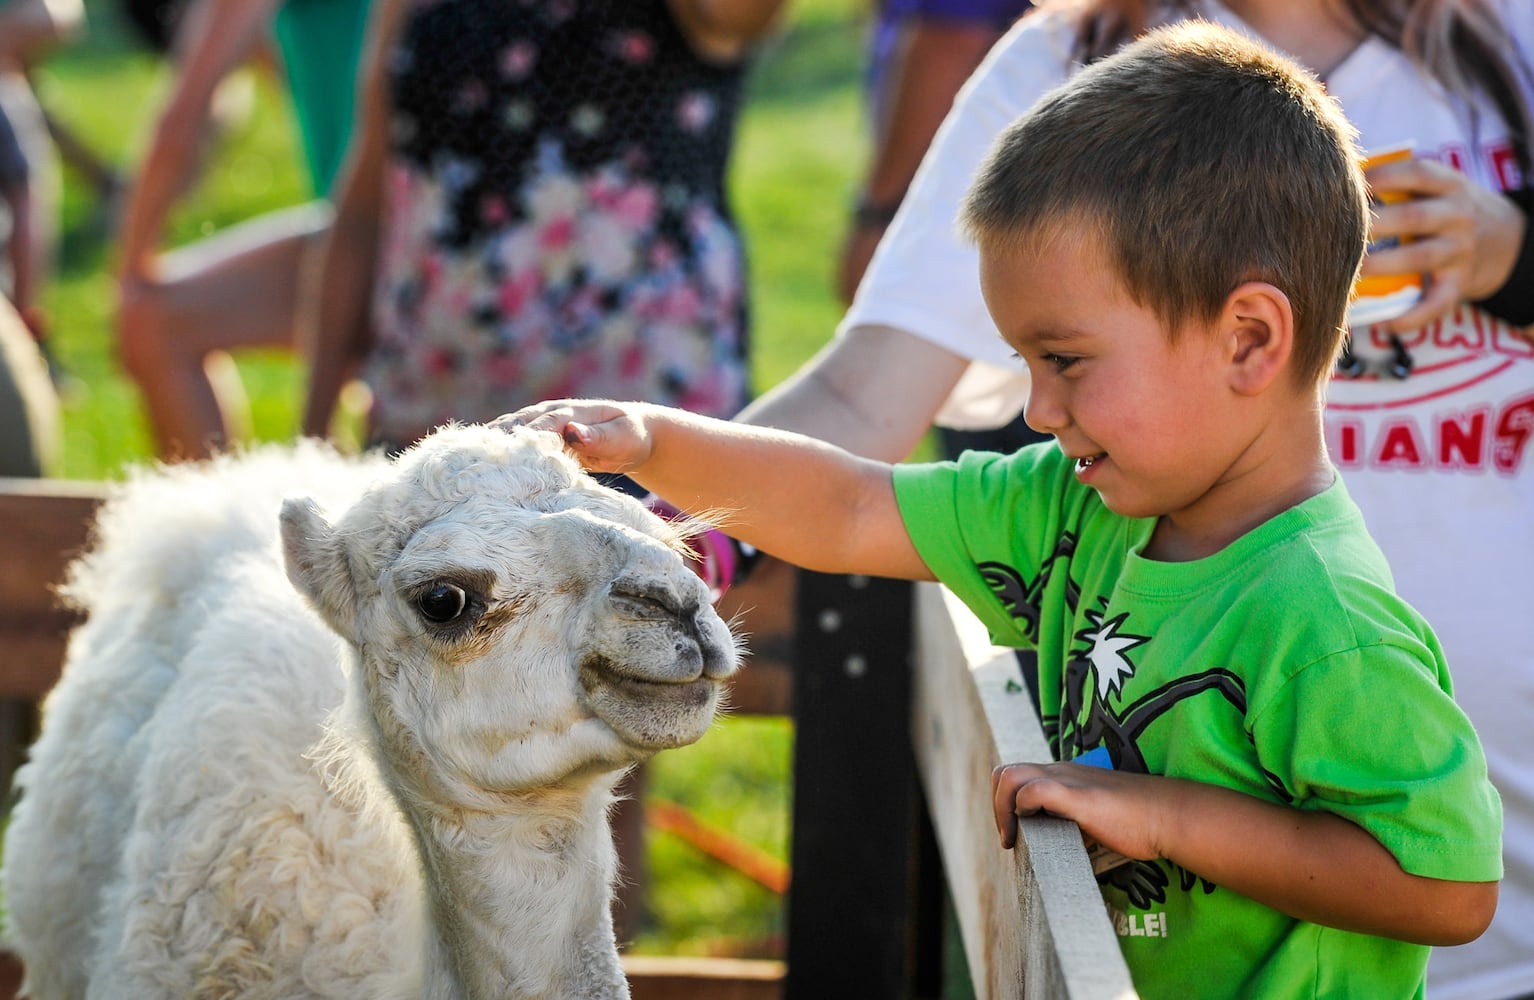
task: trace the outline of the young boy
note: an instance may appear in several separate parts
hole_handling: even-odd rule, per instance
[[[1448,673],[1430,628],[1394,595],[1389,572],[1325,454],[1320,420],[1324,379],[1339,350],[1344,312],[1364,247],[1368,209],[1351,129],[1317,83],[1295,65],[1218,27],[1187,24],[1155,33],[1079,73],[1005,132],[972,187],[962,221],[980,247],[983,291],[1000,333],[1028,364],[1033,384],[1027,422],[1057,439],[1007,456],[968,452],[956,463],[886,466],[807,439],[638,404],[553,402],[504,419],[559,432],[590,469],[626,472],[685,510],[728,511],[733,535],[809,569],[940,580],[965,599],[999,642],[1038,647],[1043,720],[1061,763],[1008,764],[992,776],[1002,844],[1015,843],[1016,816],[1041,811],[1074,819],[1089,839],[1132,860],[1102,876],[1104,893],[1142,996],[1421,996],[1429,946],[1473,940],[1491,920],[1500,872],[1500,808],[1473,730],[1451,699]]]

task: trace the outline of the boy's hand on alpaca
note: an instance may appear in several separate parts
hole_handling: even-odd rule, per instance
[[[1039,764],[1010,764],[997,767],[992,774],[994,816],[1003,849],[1010,849],[1016,845],[1019,816],[1043,813],[1075,821],[1086,839],[1130,859],[1153,859],[1161,856],[1160,837],[1166,810],[1172,808],[1171,800],[1156,777],[1066,762]]]
[[[559,434],[567,447],[589,471],[625,473],[642,464],[650,456],[651,442],[644,420],[636,407],[600,401],[560,400],[534,404],[496,419],[490,425],[505,430],[521,427]]]

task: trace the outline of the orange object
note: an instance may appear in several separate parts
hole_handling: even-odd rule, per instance
[[[766,852],[723,831],[708,826],[679,804],[650,795],[645,802],[645,817],[648,825],[673,834],[777,894],[786,894],[791,879],[789,866]]]
[[[1355,286],[1355,295],[1349,307],[1347,320],[1349,327],[1360,327],[1385,321],[1401,314],[1419,301],[1423,294],[1422,274],[1362,275]],[[1412,144],[1404,144],[1368,154],[1363,164],[1365,170],[1377,165],[1410,159],[1415,152]],[[1410,200],[1410,195],[1402,192],[1380,191],[1373,193],[1372,198],[1376,203],[1389,204]],[[1387,237],[1377,241],[1371,241],[1368,248],[1370,252],[1408,242],[1410,238]]]

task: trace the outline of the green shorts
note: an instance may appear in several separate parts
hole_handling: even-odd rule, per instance
[[[360,57],[368,20],[369,0],[287,0],[276,13],[273,28],[283,59],[305,159],[316,196],[327,196],[346,152],[353,123],[354,98],[357,87]]]

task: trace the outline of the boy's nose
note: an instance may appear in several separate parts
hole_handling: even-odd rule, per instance
[[[1030,391],[1023,415],[1028,426],[1039,433],[1052,434],[1065,426],[1068,422],[1068,418],[1056,395],[1040,384],[1043,380],[1035,379]]]

